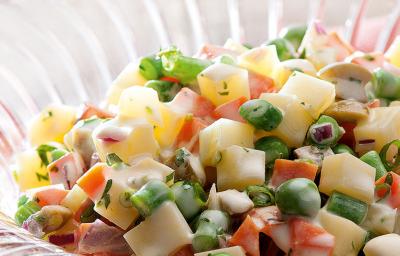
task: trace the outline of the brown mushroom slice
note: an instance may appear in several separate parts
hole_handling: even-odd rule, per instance
[[[368,117],[368,111],[365,105],[357,101],[353,100],[343,100],[335,102],[326,110],[325,110],[324,114],[329,116],[340,122],[356,122],[363,119]]]
[[[323,68],[318,72],[318,76],[323,79],[331,82],[335,85],[336,93],[336,97],[342,99],[353,99],[362,102],[367,102],[367,96],[364,88],[366,84],[370,81],[372,76],[370,72],[365,68],[359,65],[351,63],[340,62],[328,65]]]

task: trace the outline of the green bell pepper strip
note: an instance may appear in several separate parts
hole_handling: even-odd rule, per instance
[[[157,92],[159,100],[162,102],[170,102],[180,90],[182,87],[179,83],[175,83],[167,81],[155,80],[151,80],[147,82],[146,81],[145,87],[151,88],[155,90]]]

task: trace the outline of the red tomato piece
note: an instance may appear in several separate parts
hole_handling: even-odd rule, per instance
[[[203,120],[199,118],[195,117],[191,118],[186,119],[181,129],[177,136],[175,143],[175,147],[178,148],[184,147],[193,153],[197,153],[199,150],[199,132],[206,127],[207,127],[207,123]]]
[[[297,178],[307,178],[314,181],[318,170],[318,166],[307,162],[303,162],[283,159],[276,159],[275,162],[271,182],[272,185],[277,187],[284,182],[290,179]]]
[[[291,243],[292,255],[296,256],[319,255],[324,256],[328,256],[332,255],[335,243],[335,239],[333,235],[329,234],[326,230],[321,227],[315,225],[304,219],[297,218],[289,219],[289,223],[291,238]]]
[[[178,83],[181,82],[177,79],[173,77],[163,76],[165,77],[161,77],[160,80],[174,83]]]
[[[395,209],[396,208],[400,207],[400,176],[393,172],[389,172],[392,177],[392,183],[390,187],[390,193],[388,198],[388,202],[391,207]],[[387,193],[387,189],[385,188],[381,188],[376,191],[378,197],[383,198]],[[385,182],[386,176],[389,174],[386,174],[386,175],[377,180],[375,183],[377,185],[383,184]]]
[[[357,124],[352,122],[340,122],[339,124],[345,131],[345,132],[341,138],[340,137],[339,143],[343,143],[352,148],[354,148],[355,144],[355,140],[354,131],[353,131]]]
[[[239,113],[239,109],[241,105],[247,101],[246,97],[243,96],[239,98],[231,101],[230,101],[219,106],[214,110],[214,117],[217,119],[221,118],[225,118],[241,122],[246,122]]]
[[[258,256],[260,255],[259,244],[259,230],[256,224],[255,224],[250,216],[247,216],[246,218],[239,228],[233,235],[229,242],[230,245],[235,246],[240,246],[246,251],[248,255],[253,256]]]
[[[271,78],[252,72],[249,71],[248,74],[250,94],[250,98],[253,99],[258,99],[261,94],[264,93],[268,93],[277,92],[277,88],[275,87],[274,82]]]

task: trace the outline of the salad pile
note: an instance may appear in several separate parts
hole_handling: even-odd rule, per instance
[[[307,26],[292,27],[285,30],[281,37],[253,48],[228,40],[224,46],[205,44],[194,57],[186,56],[176,46],[161,50],[128,65],[112,84],[102,107],[87,104],[79,110],[66,105],[50,105],[32,120],[28,137],[31,148],[17,155],[14,176],[23,194],[19,200],[15,222],[36,236],[74,252],[86,255],[195,256],[241,256],[280,255],[303,256],[400,255],[400,220],[397,213],[400,202],[400,39],[396,40],[386,53],[377,52],[367,53],[357,51],[334,32],[328,32],[316,21]]]

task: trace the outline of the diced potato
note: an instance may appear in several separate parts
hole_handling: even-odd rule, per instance
[[[265,76],[271,77],[275,77],[279,69],[279,64],[280,62],[277,53],[275,45],[270,45],[268,46],[262,46],[254,48],[245,52],[238,57],[238,65],[251,71]]]
[[[277,128],[269,132],[263,131],[258,131],[256,135],[257,138],[264,136],[271,135],[277,136],[281,139],[290,147],[301,147],[305,138],[309,127],[313,122],[312,118],[301,103],[296,97],[292,95],[288,95],[272,93],[265,93],[260,96],[260,98],[269,102],[280,109],[283,115],[283,119]]]
[[[351,221],[342,217],[330,213],[323,209],[322,208],[317,216],[322,226],[328,233],[332,234],[335,238],[335,245],[333,253],[333,256],[357,256],[359,251],[362,247],[364,243],[367,232],[363,229]]]
[[[154,89],[140,86],[133,86],[124,90],[121,95],[118,107],[119,107],[119,115],[126,117],[135,118],[143,118],[147,119],[150,124],[154,125],[159,125],[162,123],[161,114],[161,104],[158,98],[158,94]]]
[[[31,122],[28,129],[28,138],[31,145],[36,146],[47,143],[53,141],[63,143],[64,136],[73,126],[76,121],[76,110],[70,106],[62,105],[50,105],[43,109]]]
[[[79,209],[82,204],[88,197],[84,191],[77,185],[74,185],[70,191],[68,193],[65,198],[61,201],[61,205],[66,207],[68,208],[74,213]]]
[[[397,67],[400,67],[400,36],[397,36],[385,54],[385,56],[389,61],[389,62]]]
[[[101,199],[95,202],[94,210],[99,214],[119,227],[125,230],[136,220],[139,215],[138,211],[133,207],[128,207],[121,202],[121,194],[127,191],[127,186],[124,184],[122,184],[113,178],[111,187],[108,192],[109,198],[109,202],[108,207],[105,201]]]
[[[223,47],[227,49],[231,50],[240,54],[241,54],[249,50],[249,49],[244,46],[243,45],[239,43],[234,41],[233,39],[229,38],[225,43]]]
[[[162,119],[161,125],[155,126],[154,130],[155,136],[161,148],[168,148],[172,146],[175,141],[182,126],[183,126],[186,115],[185,113],[177,112],[172,108],[166,105],[162,105],[160,109],[161,109],[161,121]]]
[[[230,189],[218,193],[217,195],[219,199],[221,206],[221,208],[227,212],[231,215],[244,213],[248,211],[254,207],[254,203],[253,202],[245,192],[240,192],[236,190],[232,189]]]
[[[240,145],[238,146],[253,148],[253,136],[254,128],[247,124],[227,119],[221,118],[206,128],[200,131],[199,137],[200,149],[200,160],[204,166],[216,166],[216,165],[220,158],[220,151],[229,146],[234,145]]]
[[[400,236],[397,234],[386,234],[388,235],[384,235],[376,237],[367,242],[363,250],[365,256],[398,256],[400,251]]]
[[[279,81],[278,85],[283,86],[289,78],[291,74],[295,71],[300,71],[312,76],[316,76],[316,70],[312,63],[305,59],[290,59],[280,63],[280,67],[276,75],[276,79]]]
[[[110,105],[117,105],[119,101],[122,91],[127,88],[136,85],[144,85],[147,81],[140,73],[138,63],[129,63],[118,76],[113,82],[110,88],[107,93],[107,104]]]
[[[147,122],[143,119],[130,119],[119,117],[117,117],[109,121],[103,123],[94,130],[92,137],[98,153],[102,161],[105,161],[108,153],[116,153],[124,162],[128,163],[136,156],[142,154],[147,154],[156,157],[159,152],[159,147],[157,142],[154,137],[153,129],[152,125]]]
[[[265,152],[246,148],[241,146],[233,145],[221,151],[221,158],[217,166],[217,186],[218,190],[236,189],[242,192],[248,185],[257,185],[265,183]]]
[[[138,256],[166,256],[170,255],[178,249],[187,244],[191,244],[192,240],[192,233],[189,226],[177,207],[173,202],[165,202],[149,217],[124,235],[124,237],[134,252]]]
[[[204,252],[194,254],[194,256],[205,256],[212,255],[220,253],[225,253],[232,256],[246,256],[246,254],[244,250],[243,250],[241,246],[235,246],[233,247],[229,247],[215,250]]]
[[[16,168],[14,171],[14,177],[21,191],[24,191],[28,189],[49,185],[50,183],[48,174],[46,166],[42,162],[36,150],[34,149],[30,149],[16,155]]]
[[[234,66],[226,64],[220,63],[216,63],[203,70],[197,77],[201,93],[201,95],[209,99],[214,105],[218,106],[225,103],[243,96],[249,99],[250,97],[250,91],[248,81],[248,71],[244,69]]]
[[[342,153],[329,156],[324,159],[322,165],[319,189],[322,193],[329,195],[335,190],[370,204],[374,201],[375,175],[376,170],[356,157],[348,153]]]
[[[335,96],[335,86],[331,83],[314,77],[297,71],[295,71],[289,78],[279,92],[279,94],[295,95],[305,104],[306,108],[310,114],[314,119],[318,119],[319,115],[324,111],[334,102]]]
[[[369,206],[367,216],[365,220],[362,224],[362,226],[372,231],[377,234],[386,234],[394,232],[395,225],[396,221],[396,214],[397,210],[390,207],[390,206],[380,203],[374,203]]]
[[[375,140],[374,151],[375,149],[378,153],[384,145],[396,139],[400,139],[400,106],[394,107],[382,107],[369,109],[369,118],[358,123],[354,130],[354,134],[356,142],[356,151],[362,153],[362,149],[359,142],[365,140]]]

